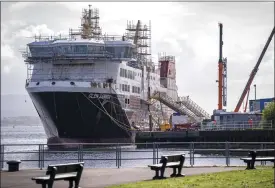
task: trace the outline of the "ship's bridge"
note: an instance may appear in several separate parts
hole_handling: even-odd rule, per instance
[[[37,41],[28,44],[28,49],[25,55],[26,61],[30,63],[34,63],[38,60],[45,59],[55,60],[76,59],[97,59],[101,58],[116,59],[122,60],[134,58],[133,54],[133,50],[135,46],[132,41],[122,40],[119,41],[115,40],[107,40],[85,39],[65,39],[61,40]]]

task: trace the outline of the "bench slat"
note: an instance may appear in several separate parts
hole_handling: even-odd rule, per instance
[[[76,177],[77,174],[75,173],[65,173],[63,174],[57,174],[54,179],[57,180],[61,179],[72,178]],[[33,177],[32,180],[49,180],[50,178],[49,174],[48,176]]]
[[[57,169],[56,173],[59,174],[66,173],[70,173],[75,172],[79,170],[80,164],[84,165],[83,164],[85,163],[81,163],[81,162],[79,163],[72,163],[66,164],[50,165],[48,167],[48,173],[47,171],[46,175],[49,175],[51,170],[52,170],[53,167],[56,167]]]
[[[170,162],[169,164],[168,162],[166,166],[168,167],[181,165],[180,164],[180,162]]]
[[[180,162],[170,162],[166,164],[166,167],[176,166],[180,165]],[[162,163],[158,163],[160,164],[148,165],[148,167],[160,167],[158,168],[162,167],[163,164]]]
[[[148,165],[148,167],[162,167],[163,164],[161,163],[157,164],[151,165]]]
[[[256,160],[254,161],[266,161],[264,160],[268,161],[271,160],[275,160],[275,158],[273,157],[259,157],[254,159]],[[241,160],[252,160],[251,156],[250,158],[241,158]]]

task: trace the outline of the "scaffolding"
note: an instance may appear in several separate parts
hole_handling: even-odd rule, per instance
[[[100,39],[101,34],[102,32],[100,27],[99,26],[99,10],[96,8],[91,9],[91,5],[89,5],[89,9],[83,9],[82,13],[81,26],[79,29],[71,29],[69,30],[69,34],[71,38],[75,38],[77,36],[81,36],[82,39],[89,39],[93,38],[96,39]]]
[[[127,39],[129,40],[133,40],[136,46],[134,54],[138,62],[138,66],[140,67],[147,66],[145,67],[150,67],[152,66],[151,53],[151,21],[149,21],[149,24],[143,24],[139,19],[136,25],[133,21],[127,21],[126,36]]]

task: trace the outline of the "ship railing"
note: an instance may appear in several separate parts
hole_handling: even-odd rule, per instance
[[[68,40],[70,39],[69,35],[64,35],[58,34],[60,35],[52,35],[48,36],[36,35],[30,38],[33,38],[36,42],[43,41],[47,41],[62,40]]]
[[[68,81],[68,82],[72,81],[87,82],[106,83],[107,79],[108,78],[96,78],[97,76],[100,77],[101,75],[105,75],[107,74],[99,73],[95,73],[91,74],[95,78],[81,77],[79,74],[79,78],[71,78],[67,77],[67,78],[58,77],[58,76],[51,78],[47,78],[48,74],[42,74],[38,75],[46,78],[34,78],[33,75],[31,75],[26,79],[28,83],[29,82],[33,82],[50,81],[48,82],[55,81]]]
[[[67,34],[60,34],[58,35],[50,35],[48,36],[36,35],[32,37],[36,42],[48,41],[63,40],[70,40],[81,39],[81,37],[76,35]],[[102,34],[102,35],[91,37],[92,38],[97,40],[114,41],[119,41],[126,40],[133,41],[126,38],[128,37],[124,36],[124,38],[120,35],[114,35]],[[77,34],[81,34],[79,31]]]
[[[109,59],[113,57],[114,55],[111,53],[107,52],[103,51],[105,52],[86,53],[65,53],[55,54],[52,52],[44,53],[42,52],[38,54],[32,54],[29,52],[24,52],[22,55],[25,59],[26,62],[34,63],[39,62],[46,59],[55,62],[53,61],[64,60],[68,60],[91,59]]]
[[[164,142],[151,142],[149,143],[138,143],[134,144],[120,143],[115,144],[111,143],[81,143],[59,144],[53,144],[49,145],[45,144],[1,144],[1,151],[0,160],[1,170],[7,169],[7,165],[6,162],[10,160],[21,160],[20,169],[35,169],[33,168],[45,169],[49,165],[55,163],[85,162],[85,168],[90,168],[135,167],[139,166],[144,167],[151,163],[156,164],[160,159],[161,155],[181,153],[185,153],[186,159],[185,166],[195,167],[202,166],[246,166],[240,159],[240,157],[247,156],[248,151],[252,149],[267,149],[274,150],[275,142]],[[261,165],[274,165],[271,163],[265,162],[261,162]],[[150,132],[144,134],[150,135]]]
[[[238,123],[226,124],[214,125],[216,124],[201,125],[199,130],[205,131],[210,130],[218,130],[216,131],[225,130],[237,130],[235,131],[242,130],[273,130],[274,128],[273,124],[268,122],[262,123],[261,122],[257,123],[254,122],[253,124],[245,123]]]

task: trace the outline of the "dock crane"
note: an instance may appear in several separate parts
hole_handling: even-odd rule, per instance
[[[245,87],[240,98],[234,111],[235,112],[239,112],[239,110],[244,99],[246,95],[247,94],[248,94],[251,84],[258,70],[259,66],[266,51],[270,43],[275,32],[275,27],[273,27],[273,29],[266,43],[258,60],[254,68],[253,68],[246,85],[245,86]]]

